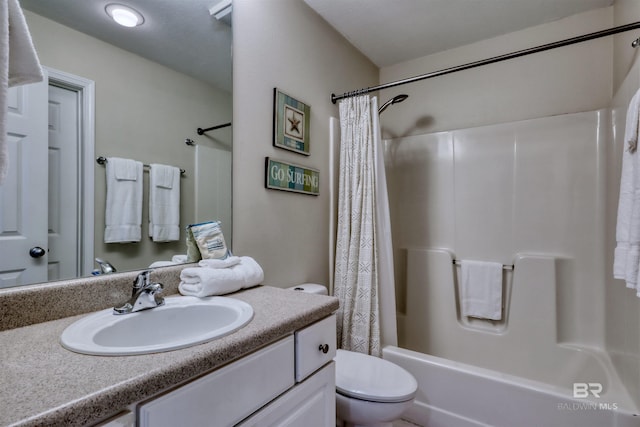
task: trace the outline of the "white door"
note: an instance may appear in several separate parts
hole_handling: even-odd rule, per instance
[[[47,108],[48,86],[46,80],[43,82],[10,88],[8,95],[7,137],[9,160],[8,174],[4,184],[0,186],[0,287],[5,287],[47,281],[47,252],[48,170],[47,147]]]
[[[55,86],[49,85],[48,119],[49,163],[48,180],[49,184],[48,229],[48,280],[58,280],[78,277],[81,273],[80,269],[78,251],[80,217],[79,206],[79,158],[80,148],[79,125],[79,100],[77,91]]]

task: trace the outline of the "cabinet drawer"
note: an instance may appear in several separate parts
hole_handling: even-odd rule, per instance
[[[294,337],[290,336],[284,339],[190,383],[140,406],[138,410],[139,422],[140,427],[231,426],[243,419],[294,385],[293,373],[291,367],[294,362]]]
[[[329,362],[335,357],[337,344],[336,333],[336,316],[334,314],[304,329],[299,330],[295,334],[295,376],[296,382],[302,381],[311,374],[324,365]]]

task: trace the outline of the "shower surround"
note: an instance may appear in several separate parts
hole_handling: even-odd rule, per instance
[[[488,394],[498,391],[505,381],[533,394],[546,393],[549,425],[565,425],[571,417],[584,426],[584,419],[598,420],[601,416],[638,422],[636,403],[617,374],[605,344],[605,296],[611,245],[606,240],[607,193],[607,161],[613,154],[612,110],[607,109],[386,140],[386,157],[396,268],[399,348],[387,348],[384,355],[412,372],[421,385],[413,421],[438,425],[431,416],[438,413],[439,389],[431,381],[439,375],[433,366],[450,369],[449,378],[455,378],[460,392],[481,377],[493,377]],[[465,318],[459,312],[460,269],[451,261],[466,259],[498,262],[515,268],[503,271],[503,318],[499,321]],[[486,415],[469,413],[463,399],[455,406],[461,411],[442,425],[522,425],[522,419],[491,418],[492,410]],[[600,416],[588,418],[589,410],[563,411],[559,404],[594,403]],[[585,383],[588,397],[582,398]],[[629,298],[635,298],[635,292],[629,291]],[[528,401],[526,397],[512,403]]]

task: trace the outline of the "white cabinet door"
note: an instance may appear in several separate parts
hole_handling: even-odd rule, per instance
[[[254,412],[293,386],[294,342],[292,335],[280,341],[228,365],[140,406],[138,410],[139,427],[221,427],[234,425]]]
[[[335,362],[332,362],[303,382],[299,384],[270,404],[243,422],[238,426],[245,427],[332,427],[336,425],[335,404]]]

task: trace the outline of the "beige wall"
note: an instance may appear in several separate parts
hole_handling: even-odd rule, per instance
[[[388,109],[381,118],[384,137],[398,137],[521,120],[565,113],[595,110],[608,104],[611,94],[612,56],[611,37],[544,52],[414,83],[382,92],[381,99],[386,99],[398,93],[406,93],[411,96],[399,107]],[[380,81],[384,83],[435,71],[560,40],[610,27],[612,23],[612,8],[605,8],[576,15],[565,19],[383,68],[380,72]]]
[[[614,280],[611,273],[613,262],[613,250],[615,243],[615,229],[619,191],[624,128],[627,107],[632,97],[640,87],[640,49],[632,49],[629,44],[640,35],[636,30],[614,36],[614,83],[615,93],[611,105],[613,111],[614,137],[612,147],[608,150],[607,173],[608,183],[607,202],[607,265],[605,278],[607,283],[605,295],[606,307],[606,342],[609,353],[619,375],[636,404],[640,408],[640,327],[640,299],[634,296],[634,290],[626,289],[622,280]],[[614,10],[614,25],[622,25],[640,20],[640,3],[636,0],[617,0]]]
[[[265,270],[265,284],[283,287],[306,282],[329,283],[329,117],[337,115],[337,107],[330,103],[330,94],[376,84],[378,80],[378,69],[332,29],[301,0],[234,0],[234,122],[233,190],[234,210],[233,236],[235,254],[253,256]],[[311,155],[307,157],[272,147],[273,93],[274,86],[311,106]],[[320,169],[320,195],[316,197],[264,189],[266,156]]]
[[[29,27],[42,64],[63,71],[95,81],[95,155],[133,158],[144,163],[163,163],[177,166],[188,171],[181,181],[181,226],[194,221],[194,149],[183,144],[186,137],[199,143],[230,147],[231,135],[230,130],[223,130],[213,135],[219,141],[213,141],[209,136],[198,136],[195,129],[231,121],[231,94],[157,64],[25,10]],[[104,245],[103,241],[105,198],[106,192],[104,167],[94,163],[89,167],[95,167],[95,256],[108,259],[121,271],[148,266],[152,261],[169,258],[175,253],[186,253],[184,241],[172,243],[152,243],[147,236],[148,173],[144,173],[145,191],[143,206],[143,238],[140,243]]]

